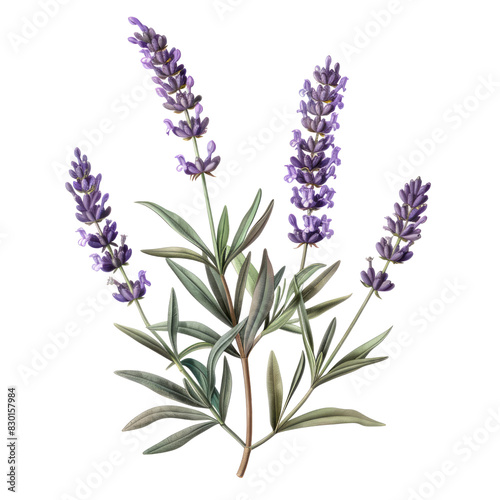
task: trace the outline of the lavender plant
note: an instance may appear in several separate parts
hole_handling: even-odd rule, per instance
[[[273,200],[254,224],[263,197],[260,189],[230,240],[229,210],[225,206],[216,226],[207,189],[207,176],[213,176],[221,160],[212,139],[207,144],[207,157],[201,158],[198,142],[208,133],[209,118],[202,116],[201,96],[193,94],[194,80],[181,62],[181,51],[167,46],[167,39],[135,18],[128,19],[138,30],[128,41],[139,46],[143,66],[154,74],[152,78],[167,110],[180,116],[176,124],[171,118],[165,119],[166,131],[192,144],[194,157],[177,156],[179,170],[202,183],[212,243],[204,242],[193,227],[175,213],[153,202],[139,202],[155,213],[190,244],[192,248],[166,246],[142,251],[148,255],[163,258],[185,289],[219,321],[217,329],[183,316],[173,287],[170,294],[167,319],[150,324],[141,305],[150,284],[144,270],[139,271],[137,280],[130,280],[125,270],[133,254],[123,235],[118,239],[117,223],[108,218],[112,208],[104,207],[110,196],[100,192],[101,174],[93,176],[88,158],[77,149],[69,173],[73,181],[65,185],[77,203],[76,219],[95,230],[92,235],[79,227],[79,245],[94,248],[92,269],[108,273],[121,272],[123,283],[110,277],[108,283],[116,287],[115,300],[136,305],[146,331],[116,324],[120,331],[165,359],[183,375],[183,386],[152,373],[132,370],[117,371],[117,375],[137,383],[177,403],[148,409],[130,421],[123,430],[130,431],[141,428],[161,419],[171,418],[195,421],[193,425],[171,435],[143,453],[154,454],[175,450],[217,424],[242,447],[242,457],[237,476],[243,477],[252,451],[279,433],[311,426],[355,423],[366,426],[385,425],[354,410],[326,407],[295,416],[314,390],[323,384],[386,358],[367,356],[389,335],[389,329],[337,360],[337,355],[372,296],[395,289],[386,272],[390,263],[401,264],[413,256],[412,247],[420,237],[430,186],[417,179],[406,184],[400,192],[401,203],[395,203],[393,217],[387,217],[386,229],[391,235],[376,243],[376,249],[385,264],[382,270],[375,272],[372,256],[368,258],[368,269],[361,271],[361,283],[369,289],[366,298],[341,338],[331,351],[338,319],[332,318],[317,347],[310,321],[330,311],[351,296],[346,295],[307,307],[308,303],[330,282],[340,265],[340,260],[327,267],[321,263],[306,264],[307,249],[332,236],[331,221],[321,210],[333,207],[334,189],[327,184],[335,179],[335,170],[340,161],[333,134],[338,128],[338,110],[342,109],[347,78],[340,75],[340,66],[327,57],[325,67],[316,66],[314,73],[315,86],[307,79],[299,94],[304,98],[300,103],[301,124],[311,135],[305,139],[299,130],[294,130],[291,144],[295,149],[284,180],[301,185],[292,187],[292,205],[303,212],[301,225],[293,214],[288,217],[293,229],[288,238],[303,249],[300,265],[287,286],[284,266],[276,272],[265,249],[258,270],[254,266],[249,248],[263,232],[272,212]],[[271,350],[267,369],[270,433],[259,440],[253,440],[252,392],[249,357],[262,338],[279,329],[298,335],[304,346],[286,396],[277,358]],[[226,424],[232,390],[231,358],[238,358],[243,373],[246,411],[246,434],[242,438]],[[310,376],[307,392],[292,409],[288,409],[301,383],[307,365]],[[179,260],[192,261],[205,269],[206,283],[194,272],[179,264]],[[237,276],[236,287],[232,293],[225,277],[232,267]],[[192,356],[194,352],[209,350],[204,362]],[[220,383],[217,379],[218,363],[223,363]],[[181,348],[181,341],[191,338],[196,340]],[[244,307],[246,293],[250,299],[248,307]]]

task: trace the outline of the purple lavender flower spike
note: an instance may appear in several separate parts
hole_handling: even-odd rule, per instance
[[[374,292],[391,290],[394,286],[387,278],[386,270],[389,263],[399,264],[407,261],[414,255],[410,248],[415,242],[421,238],[421,230],[419,226],[427,221],[427,216],[421,216],[426,209],[428,198],[427,193],[431,187],[430,183],[423,185],[420,177],[406,184],[399,194],[403,204],[395,203],[394,208],[395,219],[386,216],[387,224],[384,229],[390,232],[392,236],[382,238],[376,245],[376,249],[380,256],[386,263],[383,271],[376,274],[372,267],[372,258],[369,259],[369,270],[361,272],[362,283],[366,286],[373,288]],[[392,241],[395,236],[397,240],[393,246]],[[400,243],[405,241],[406,245],[401,247]]]
[[[135,281],[131,281],[132,292],[126,283],[120,283],[112,278],[109,279],[108,284],[112,284],[116,285],[118,289],[118,293],[113,293],[113,297],[120,302],[126,302],[130,303],[131,301],[141,299],[145,295],[146,291],[146,286],[151,286],[151,282],[146,279],[146,272],[141,270],[138,275],[139,279]]]
[[[175,48],[168,49],[166,37],[158,34],[151,28],[143,24],[136,18],[130,17],[129,22],[140,29],[142,33],[134,33],[134,37],[129,38],[130,42],[140,47],[141,61],[144,67],[154,71],[152,79],[159,86],[156,90],[157,94],[165,100],[162,106],[175,113],[185,113],[185,119],[179,121],[176,126],[170,119],[163,120],[167,127],[167,136],[171,133],[187,141],[199,139],[206,133],[209,122],[209,118],[201,116],[203,108],[200,104],[202,97],[193,93],[194,79],[188,75],[183,64],[179,64],[181,57],[181,51]],[[220,161],[218,156],[212,160],[210,151],[208,158],[203,160],[197,156],[193,162],[187,162],[182,154],[177,156],[180,163],[178,170],[190,175],[192,180],[197,179],[201,174],[214,175],[210,173],[216,169]],[[194,110],[194,116],[189,115],[189,110]]]
[[[76,161],[71,162],[72,168],[69,172],[74,183],[66,183],[66,188],[73,196],[77,203],[77,208],[79,212],[75,215],[78,220],[89,225],[96,224],[98,231],[94,234],[89,234],[81,227],[77,231],[80,237],[78,244],[83,247],[88,244],[91,248],[98,249],[105,253],[102,256],[96,253],[89,256],[93,259],[92,269],[95,271],[112,272],[126,265],[132,254],[132,250],[126,243],[126,236],[122,234],[119,248],[115,242],[118,235],[116,222],[106,219],[103,229],[97,224],[108,216],[112,208],[103,208],[109,197],[108,193],[101,197],[100,185],[102,177],[100,173],[95,177],[91,175],[91,166],[85,154],[81,156],[81,151],[77,148],[75,152]],[[146,279],[145,271],[140,271],[138,280],[132,283],[132,293],[126,283],[121,284],[112,279],[111,280],[118,288],[118,293],[113,294],[115,298],[121,302],[130,302],[143,297],[146,292],[146,287],[152,284]],[[203,164],[204,169],[212,169],[216,168],[210,163],[218,162],[218,157],[213,159],[211,157],[215,149],[215,144],[211,142],[208,147],[209,155]]]
[[[388,278],[388,273],[380,271],[376,273],[372,266],[373,257],[367,258],[369,265],[367,270],[361,272],[361,281],[364,286],[368,288],[373,288],[375,295],[380,298],[378,292],[391,291],[395,286]]]
[[[301,187],[292,187],[293,194],[291,201],[297,208],[308,211],[304,218],[307,227],[303,230],[298,228],[295,217],[291,216],[290,221],[295,231],[289,234],[290,240],[300,244],[314,244],[325,238],[329,238],[334,232],[327,227],[331,220],[324,216],[320,219],[311,215],[313,211],[323,208],[332,208],[334,204],[332,200],[335,190],[325,185],[330,178],[334,179],[336,166],[340,165],[339,153],[340,148],[335,146],[333,132],[339,127],[336,110],[343,108],[342,97],[340,90],[344,90],[347,79],[340,76],[340,67],[338,63],[331,67],[332,59],[328,55],[324,69],[316,66],[313,76],[320,85],[315,89],[309,80],[305,80],[303,88],[298,92],[304,99],[300,103],[298,112],[302,114],[301,124],[309,132],[314,134],[305,139],[300,130],[294,130],[290,145],[296,149],[296,153],[290,160],[290,164],[286,165],[288,172],[284,178],[286,182],[297,182]],[[306,217],[315,217],[309,220]]]

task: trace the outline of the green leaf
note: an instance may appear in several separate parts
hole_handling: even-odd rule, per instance
[[[314,387],[317,387],[322,384],[334,379],[353,372],[365,366],[377,363],[386,360],[388,356],[382,357],[363,359],[354,359],[343,363],[333,368],[326,374],[316,382],[315,381]]]
[[[185,287],[194,298],[217,318],[224,323],[228,325],[232,325],[231,321],[226,316],[211,293],[201,280],[193,273],[176,263],[170,259],[166,259],[168,264]]]
[[[192,406],[202,407],[198,401],[194,400],[184,388],[166,379],[150,373],[139,371],[126,370],[124,371],[116,371],[115,374],[132,381],[138,383],[163,396],[184,404]]]
[[[318,349],[317,358],[321,354],[323,354],[323,360],[327,354],[333,338],[336,328],[336,318],[333,319],[326,330],[320,345]]]
[[[310,265],[306,267],[295,275],[295,279],[299,288],[315,273],[321,268],[325,267],[326,264],[316,263]],[[293,279],[289,286],[285,302],[285,305],[289,301],[290,297],[295,293],[294,284],[293,286]]]
[[[195,261],[200,262],[212,268],[216,269],[214,265],[203,255],[201,255],[192,250],[186,248],[178,247],[165,247],[163,248],[142,250],[143,253],[154,256],[166,258],[177,258],[191,260]]]
[[[175,433],[164,440],[151,447],[143,452],[145,454],[154,454],[172,451],[179,448],[187,443],[195,437],[206,431],[218,423],[215,421],[211,421],[204,423],[194,425]]]
[[[230,232],[228,213],[227,206],[225,206],[221,215],[218,226],[217,232],[217,236],[216,240],[219,253],[222,257],[224,251],[226,248],[229,236],[229,230]]]
[[[185,387],[186,390],[193,399],[199,402],[199,406],[203,407],[204,408],[208,408],[211,406],[205,402],[198,394],[191,383],[188,379],[183,379],[183,383]]]
[[[214,345],[214,346],[210,352],[207,363],[208,381],[208,394],[211,394],[215,386],[215,368],[220,357],[227,348],[233,341],[246,324],[246,319],[245,319],[222,336],[220,338]]]
[[[309,321],[307,315],[302,294],[298,287],[295,278],[294,283],[299,301],[298,306],[298,312],[301,329],[305,351],[307,356],[311,374],[311,380],[313,380],[316,369],[316,363],[314,355],[314,343],[311,329]]]
[[[303,296],[302,292],[298,288],[295,281],[296,288],[296,292],[299,298],[298,309],[299,319],[301,327],[304,337],[311,349],[314,349],[314,342],[312,332],[307,314],[304,303]]]
[[[220,339],[220,335],[204,324],[194,321],[180,321],[178,331],[183,334],[193,337],[213,345]],[[240,357],[238,352],[230,345],[226,350],[227,353],[235,357]],[[164,323],[160,323],[149,327],[162,331]]]
[[[288,322],[281,326],[281,330],[287,331],[293,333],[302,335],[302,331],[300,327]]]
[[[249,252],[246,258],[240,268],[238,272],[238,278],[236,286],[234,302],[234,308],[236,319],[238,322],[241,312],[247,280],[248,275],[251,264],[251,252]]]
[[[347,361],[358,359],[363,359],[376,347],[386,338],[392,329],[392,327],[387,330],[381,334],[369,341],[363,344],[354,350],[349,353],[336,364],[334,368],[342,364]]]
[[[115,323],[114,326],[122,332],[139,343],[145,346],[164,357],[170,361],[172,361],[172,357],[168,351],[158,342],[145,333],[139,330],[132,328],[120,325]]]
[[[218,272],[209,266],[205,266],[206,272],[210,287],[221,309],[230,321],[230,317],[229,308],[225,291],[222,281],[221,277]]]
[[[213,345],[212,343],[204,342],[199,342],[201,343],[196,343],[189,346],[178,354],[178,359],[181,360],[183,359],[190,354],[199,350],[204,349],[210,349],[214,346]],[[172,362],[167,366],[167,370],[176,365]]]
[[[274,203],[273,199],[262,216],[255,224],[250,230],[244,241],[237,247],[231,246],[231,250],[225,262],[223,270],[227,269],[227,266],[231,261],[233,259],[251,245],[260,235],[263,231],[271,215],[273,209]]]
[[[302,352],[300,359],[293,378],[291,384],[287,398],[285,402],[284,408],[286,409],[302,378],[305,367],[305,359],[304,352]]]
[[[195,359],[191,358],[187,358],[182,361],[182,364],[188,368],[192,372],[199,384],[204,393],[211,402],[212,406],[219,412],[219,394],[216,390],[210,393],[208,389],[208,375],[207,368],[199,361]]]
[[[166,405],[168,406],[158,406],[145,411],[130,421],[122,430],[125,431],[137,430],[161,419],[170,418],[189,420],[205,420],[214,421],[214,419],[199,411],[188,408]]]
[[[246,283],[246,288],[250,295],[253,295],[258,277],[258,272],[254,266],[250,263],[248,275]],[[235,257],[233,261],[233,266],[238,274],[239,274],[243,265],[245,260],[244,255],[241,253]]]
[[[232,378],[230,369],[229,364],[226,357],[224,357],[223,366],[223,371],[221,384],[220,395],[220,414],[222,421],[226,420],[228,409],[229,407],[232,389]]]
[[[178,304],[174,288],[172,288],[170,298],[168,310],[168,318],[167,318],[169,338],[174,351],[177,355],[177,338],[179,318]]]
[[[283,327],[290,319],[293,315],[295,311],[296,307],[290,307],[285,310],[281,315],[276,318],[266,327],[262,333],[262,336],[266,335]],[[301,331],[299,328],[299,334]]]
[[[279,366],[275,355],[273,351],[271,351],[269,358],[267,370],[267,387],[269,407],[270,417],[270,423],[273,430],[277,427],[282,408],[283,392],[283,386]]]
[[[259,189],[255,198],[250,208],[243,218],[234,237],[231,245],[231,249],[235,249],[239,247],[243,242],[254,219],[261,201],[262,193],[261,189]]]
[[[276,290],[278,286],[281,281],[283,276],[286,269],[286,266],[284,266],[275,274],[274,279],[274,289]]]
[[[321,315],[340,304],[349,298],[352,294],[349,295],[330,300],[316,305],[306,309],[307,314],[309,319],[313,319]],[[296,318],[291,321],[291,323],[299,322],[298,318]]]
[[[253,296],[247,323],[243,337],[243,341],[245,353],[248,354],[253,346],[253,342],[258,331],[271,309],[274,298],[274,276],[273,269],[266,250],[264,250],[261,266]]]
[[[169,211],[162,207],[154,203],[148,202],[136,202],[149,208],[159,215],[168,225],[184,238],[196,246],[210,257],[210,258],[215,264],[215,258],[208,248],[193,228],[181,217],[173,212]]]
[[[386,425],[374,420],[354,410],[350,410],[335,408],[324,408],[309,412],[305,414],[290,420],[280,427],[279,431],[285,431],[308,427],[324,425],[330,425],[350,423],[356,423],[365,426],[381,426]]]
[[[302,293],[304,302],[308,301],[321,291],[321,290],[328,282],[331,279],[338,269],[340,265],[340,261],[338,261],[329,267],[314,280],[304,289]]]

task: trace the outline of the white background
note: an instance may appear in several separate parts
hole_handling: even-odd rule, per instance
[[[292,498],[327,498],[393,500],[499,498],[500,420],[496,263],[500,87],[498,14],[492,1],[413,0],[275,2],[240,0],[169,2],[25,0],[5,5],[2,18],[3,193],[1,197],[2,327],[2,385],[17,385],[19,421],[18,498],[197,498],[225,500]],[[391,335],[375,352],[391,360],[319,388],[303,410],[329,406],[356,409],[388,425],[377,429],[351,425],[313,428],[281,434],[253,453],[245,479],[235,477],[242,449],[217,427],[173,453],[146,457],[140,453],[186,423],[166,420],[146,430],[123,435],[120,430],[133,416],[164,401],[152,392],[112,374],[116,369],[137,369],[163,374],[165,362],[118,332],[112,322],[141,327],[137,311],[111,300],[105,274],[91,271],[90,249],[78,247],[73,201],[64,188],[71,150],[78,144],[89,154],[95,172],[103,173],[102,189],[111,195],[112,214],[134,250],[129,270],[146,269],[153,284],[143,305],[152,322],[166,320],[167,296],[172,285],[178,290],[181,318],[204,320],[221,329],[184,291],[163,261],[140,253],[140,249],[179,244],[181,240],[156,216],[133,201],[152,200],[180,213],[208,239],[199,183],[175,171],[177,153],[192,159],[191,145],[166,134],[162,119],[169,117],[127,37],[135,31],[126,18],[131,15],[168,36],[169,45],[179,47],[210,120],[208,138],[215,140],[223,161],[210,185],[216,216],[229,203],[233,230],[259,187],[264,189],[262,208],[274,197],[277,208],[253,254],[257,257],[265,244],[276,269],[286,264],[293,273],[301,258],[287,238],[290,188],[283,180],[292,130],[300,125],[298,89],[329,53],[349,78],[336,142],[342,149],[332,216],[335,236],[309,258],[329,263],[341,258],[343,266],[318,299],[323,300],[353,292],[352,298],[334,311],[342,334],[366,293],[358,279],[396,199],[400,183],[418,175],[432,183],[426,224],[412,260],[390,271],[397,288],[381,300],[373,299],[342,352],[346,352],[394,325]],[[269,433],[264,371],[271,347],[276,353],[288,388],[302,346],[299,337],[282,332],[265,339],[251,357],[255,402],[255,438]],[[245,433],[240,365],[231,359],[235,387],[228,421],[241,434]],[[318,343],[330,316],[312,322]]]

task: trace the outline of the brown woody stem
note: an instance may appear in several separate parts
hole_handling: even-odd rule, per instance
[[[239,333],[236,338],[237,343],[241,358],[245,390],[246,408],[246,438],[244,451],[240,466],[237,472],[237,476],[241,478],[243,477],[250,457],[252,442],[252,413],[253,415],[252,406],[251,384],[249,368],[248,358],[244,351],[244,347]],[[221,278],[226,295],[231,319],[233,326],[236,326],[237,322],[233,303],[229,289],[224,275],[221,273]]]

